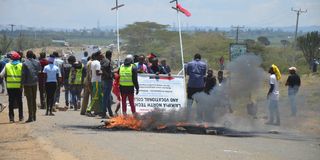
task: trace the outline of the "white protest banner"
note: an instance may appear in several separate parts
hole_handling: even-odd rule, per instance
[[[139,74],[138,77],[139,87],[140,87],[138,95],[135,95],[135,101],[136,111],[139,113],[145,113],[151,111],[156,108],[161,109],[168,111],[173,109],[177,110],[185,106],[186,94],[184,91],[184,76],[172,76],[162,75],[156,76],[158,75],[144,74]]]

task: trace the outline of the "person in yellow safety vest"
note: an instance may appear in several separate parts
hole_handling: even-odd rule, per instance
[[[68,59],[68,64],[69,62],[72,66],[70,70],[68,82],[69,82],[71,97],[71,108],[74,107],[74,110],[80,109],[81,96],[81,92],[83,87],[83,84],[86,73],[86,71],[83,64],[81,62],[77,61],[76,60],[75,56],[71,55]]]
[[[20,61],[21,56],[16,52],[14,50],[11,55],[12,62],[6,64],[4,68],[1,72],[0,75],[1,77],[5,77],[7,90],[8,94],[9,104],[9,117],[10,123],[14,123],[14,106],[18,107],[19,111],[19,121],[23,121],[23,113],[22,94],[22,87],[21,83],[22,69],[22,64]]]
[[[133,59],[129,57],[128,57],[124,60],[124,64],[122,64],[119,70],[120,82],[120,89],[122,105],[122,111],[125,116],[126,114],[127,108],[127,104],[126,102],[128,96],[131,111],[134,115],[136,112],[134,101],[134,87],[136,90],[136,94],[140,93],[139,92],[139,87],[137,75],[137,69],[135,65],[133,63]]]

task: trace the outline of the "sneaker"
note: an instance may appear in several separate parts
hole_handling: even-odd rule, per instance
[[[86,114],[85,115],[89,117],[95,117],[97,115],[95,115],[90,112],[86,112]]]
[[[52,113],[50,113],[49,116],[56,116]]]
[[[25,119],[23,118],[19,118],[19,121],[23,121]]]

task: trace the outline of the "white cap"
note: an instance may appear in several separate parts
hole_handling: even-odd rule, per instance
[[[296,71],[297,70],[295,66],[294,68],[293,66],[289,68],[289,70],[293,70]]]

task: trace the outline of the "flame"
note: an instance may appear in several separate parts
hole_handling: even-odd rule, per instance
[[[132,116],[126,115],[128,116],[121,116],[113,117],[107,121],[106,122],[106,128],[116,128],[114,127],[123,128],[127,128],[135,130],[141,130],[142,125],[142,121],[133,116]]]

